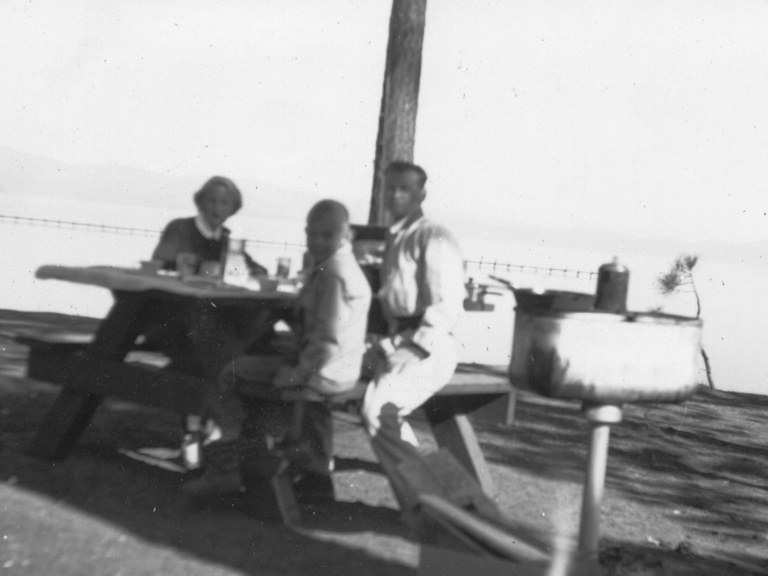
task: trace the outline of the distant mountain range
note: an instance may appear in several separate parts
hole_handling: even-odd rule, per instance
[[[0,146],[0,193],[31,195],[61,199],[75,199],[80,201],[114,203],[143,206],[154,206],[189,211],[192,207],[192,196],[210,175],[186,176],[156,173],[133,167],[110,164],[88,165],[73,164],[14,150]],[[286,205],[309,208],[319,197],[312,193],[288,189],[275,185],[233,175],[226,175],[233,178],[243,194],[247,208],[250,199],[257,198],[259,217],[285,217]]]
[[[692,242],[675,238],[655,237],[638,237],[619,233],[577,228],[549,228],[533,226],[510,225],[506,223],[495,221],[485,221],[481,224],[474,222],[457,222],[456,229],[473,230],[472,237],[478,239],[502,241],[506,243],[538,246],[543,247],[557,247],[594,252],[606,252],[616,254],[631,254],[667,257],[670,261],[683,254],[703,255],[708,260],[755,266],[768,266],[768,242],[746,242],[742,243],[714,241]]]
[[[0,193],[31,195],[61,199],[171,208],[187,211],[191,209],[192,195],[209,176],[183,176],[156,173],[133,167],[107,164],[95,165],[73,164],[18,151],[0,145]],[[711,241],[693,243],[670,238],[641,238],[618,233],[576,228],[547,228],[533,225],[527,226],[495,220],[472,221],[459,215],[444,220],[462,237],[482,240],[543,246],[559,246],[578,250],[601,251],[674,257],[684,253],[704,255],[707,259],[750,265],[768,266],[768,242],[738,243]],[[287,219],[286,209],[297,210],[301,215],[321,197],[311,192],[289,189],[267,182],[231,175],[245,196],[246,207],[257,206],[252,212],[260,217]],[[356,211],[367,203],[355,202]],[[6,213],[10,208],[2,205],[0,212]]]

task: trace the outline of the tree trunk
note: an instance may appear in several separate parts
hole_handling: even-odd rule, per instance
[[[392,220],[385,207],[383,180],[384,170],[392,160],[413,161],[416,122],[421,66],[421,59],[425,22],[426,0],[393,0],[390,22],[385,71],[375,155],[372,195],[369,216],[369,225],[387,225]]]

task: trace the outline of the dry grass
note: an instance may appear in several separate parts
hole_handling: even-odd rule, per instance
[[[420,550],[400,521],[386,481],[377,471],[366,440],[354,416],[339,414],[335,422],[341,471],[334,476],[339,502],[318,504],[306,509],[306,527],[297,532],[247,514],[242,498],[235,496],[200,503],[186,500],[179,491],[181,477],[119,456],[116,447],[173,446],[179,441],[179,417],[115,401],[104,402],[71,458],[57,465],[29,457],[24,452],[58,388],[24,378],[26,348],[12,340],[16,333],[56,330],[88,333],[95,325],[95,320],[52,314],[0,311],[0,567],[3,574],[46,575],[106,575],[357,574],[414,574]],[[768,396],[703,391],[692,400],[680,405],[628,406],[623,423],[613,429],[603,516],[601,561],[609,575],[768,574],[768,489],[764,478],[768,463]],[[497,487],[497,501],[510,519],[547,538],[556,533],[573,536],[578,520],[587,428],[577,405],[521,394],[514,425],[476,423]]]

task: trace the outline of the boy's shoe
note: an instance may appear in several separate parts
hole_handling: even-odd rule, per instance
[[[232,440],[221,440],[203,444],[202,448],[203,460],[205,466],[212,466],[221,470],[229,470],[238,469],[242,463],[244,459],[253,453],[261,453],[265,451],[266,442],[264,438],[251,438],[242,437]]]
[[[332,477],[326,474],[317,474],[312,472],[302,471],[298,471],[291,478],[294,492],[296,497],[300,503],[316,503],[333,502],[335,499],[335,492]]]
[[[223,470],[213,466],[209,466],[205,470],[202,475],[194,479],[189,480],[182,485],[181,490],[187,496],[202,497],[232,493],[238,493],[246,491],[245,490],[239,469]]]
[[[295,469],[325,476],[330,476],[334,470],[334,461],[333,457],[327,457],[313,451],[307,443],[300,440],[296,441],[284,440],[276,445],[274,453],[289,462],[292,466]]]

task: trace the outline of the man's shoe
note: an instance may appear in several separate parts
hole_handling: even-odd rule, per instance
[[[204,434],[203,445],[207,445],[217,441],[221,441],[223,436],[222,430],[214,421],[209,419],[206,422],[204,429]]]
[[[189,496],[202,497],[225,494],[244,492],[245,490],[239,469],[226,470],[222,470],[215,467],[208,467],[199,478],[192,479],[184,483],[181,488],[182,492]]]

